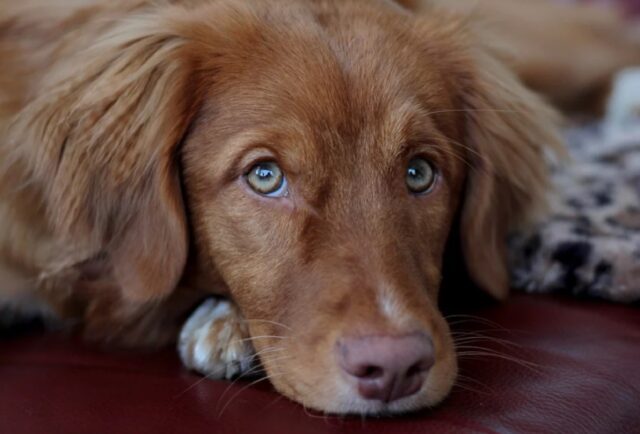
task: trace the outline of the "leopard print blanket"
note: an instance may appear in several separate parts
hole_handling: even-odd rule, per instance
[[[551,206],[550,214],[537,224],[532,232],[515,234],[510,241],[510,261],[513,287],[530,292],[564,292],[598,297],[620,302],[633,302],[640,299],[640,112],[638,104],[633,112],[623,107],[620,111],[634,114],[623,119],[615,113],[600,123],[569,129],[566,134],[571,163],[556,164],[552,171],[555,190],[550,200]],[[637,92],[640,97],[640,71],[636,78]],[[622,91],[625,98],[630,94],[626,86]]]

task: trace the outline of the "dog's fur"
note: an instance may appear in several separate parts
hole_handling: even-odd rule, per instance
[[[555,112],[521,83],[512,70],[559,102],[570,104],[604,83],[613,70],[629,60],[628,50],[603,64],[575,90],[559,89],[533,68],[540,59],[521,56],[512,68],[494,34],[477,25],[476,15],[496,17],[480,8],[470,12],[427,1],[398,4],[382,0],[186,0],[180,1],[4,0],[0,9],[0,193],[0,302],[15,312],[40,314],[77,325],[90,337],[138,346],[172,343],[194,303],[213,293],[233,301],[203,304],[186,324],[180,338],[180,352],[187,365],[221,377],[246,369],[243,357],[255,350],[277,390],[310,407],[331,412],[394,413],[436,404],[449,392],[456,374],[455,352],[447,325],[437,307],[443,257],[451,232],[457,232],[467,270],[475,283],[499,299],[508,295],[504,235],[539,209],[547,184],[544,147],[559,149]],[[341,377],[333,355],[336,340],[345,335],[400,334],[418,331],[431,335],[436,361],[419,393],[388,404],[359,399]],[[254,161],[276,159],[289,179],[290,196],[276,199],[260,197],[247,188],[243,175]],[[425,196],[410,195],[403,181],[407,161],[416,154],[429,158],[442,174],[435,189]],[[584,47],[589,19],[570,21],[562,36],[581,31],[572,41]]]

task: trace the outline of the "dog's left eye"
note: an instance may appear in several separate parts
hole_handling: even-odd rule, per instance
[[[247,182],[254,191],[262,195],[270,197],[282,197],[288,195],[287,182],[282,170],[275,162],[262,162],[253,165],[245,176]]]
[[[410,191],[417,194],[429,192],[428,191],[432,188],[435,183],[437,176],[436,170],[432,164],[423,158],[415,157],[409,163],[406,172],[406,183]]]

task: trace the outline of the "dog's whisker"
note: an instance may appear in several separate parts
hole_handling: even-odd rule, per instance
[[[218,374],[216,373],[207,373],[209,374],[205,374],[200,378],[196,381],[190,385],[184,390],[175,396],[174,399],[176,399],[180,397],[189,391],[203,382],[209,380],[214,380],[218,379],[218,378],[214,376]],[[220,371],[225,368],[221,367],[216,370]]]
[[[462,344],[458,345],[456,342],[455,348],[460,350],[464,350],[468,349],[473,350],[480,350],[489,352],[493,352],[495,353],[500,354],[498,350],[493,349],[484,347],[477,345],[466,344]]]
[[[277,347],[268,347],[264,349],[251,355],[248,359],[250,360],[254,360],[259,357],[263,355],[269,354],[285,350],[285,348]]]
[[[463,149],[463,150],[472,154],[476,157],[482,159],[487,158],[481,153],[477,150],[471,146],[449,137],[441,138],[437,137],[432,139],[433,140],[455,145],[459,148]]]
[[[282,360],[292,356],[286,355],[281,357],[276,360],[272,355],[279,355],[281,350],[282,351],[286,349],[281,346],[269,346],[249,356],[248,360],[252,364],[256,364],[255,366],[240,375],[231,382],[228,387],[224,390],[219,399],[222,399],[225,395],[233,386],[236,383],[242,379],[253,375],[257,375],[262,373],[266,373],[266,369],[264,366],[264,361],[270,362]]]
[[[252,355],[248,358],[247,359],[248,362],[252,364],[261,364],[262,361],[264,357],[268,356],[270,354],[278,353],[278,351],[275,351],[264,354],[256,354]]]
[[[530,369],[534,371],[542,366],[540,366],[534,363],[530,362],[514,357],[509,356],[504,354],[481,350],[474,351],[466,349],[457,353],[458,357],[462,358],[483,357],[491,357],[507,361],[512,362],[526,368]]]
[[[277,362],[291,358],[291,356],[287,355],[282,355],[284,356],[274,357],[270,358],[266,357],[263,359],[266,363],[261,363],[264,365],[267,363],[272,363]]]
[[[250,342],[259,339],[278,339],[285,340],[290,338],[282,336],[274,335],[262,335],[260,336],[254,336],[237,340],[237,342],[244,342],[248,341]]]
[[[315,414],[311,413],[307,407],[308,406],[302,405],[303,410],[306,416],[313,419],[320,419],[324,421],[326,424],[327,420],[327,416],[324,412],[320,415]]]
[[[268,359],[269,355],[274,353],[277,351],[272,351],[272,352],[265,354],[258,353],[251,355],[248,359],[250,363],[255,364],[250,369],[242,373],[234,379],[231,383],[231,385],[236,382],[244,378],[266,372],[266,368],[262,362],[262,360],[270,360],[276,361],[290,357],[286,355],[278,358]]]
[[[490,336],[471,336],[460,338],[454,337],[454,343],[456,346],[461,345],[472,343],[484,343],[482,342],[497,344],[505,347],[520,348],[524,348],[520,344],[513,342],[509,340]]]
[[[457,148],[452,149],[444,148],[439,148],[440,151],[445,153],[457,159],[467,167],[472,167],[472,163],[464,152],[459,152]],[[468,146],[449,138],[434,138],[433,141],[449,144],[453,144],[458,146],[456,147],[462,148],[470,153],[482,158],[482,156],[474,149]]]
[[[264,373],[266,374],[267,372],[266,368],[262,362],[248,371],[243,373],[233,380],[227,387],[220,396],[218,400],[222,400],[224,396],[228,393],[235,384],[239,381],[250,376],[259,374]],[[280,361],[291,357],[286,355],[284,356],[270,359],[264,358],[270,362]],[[266,375],[267,377],[270,375]]]
[[[473,337],[473,338],[480,337],[485,337],[494,336],[486,333],[495,333],[499,331],[494,329],[492,330],[485,329],[479,330],[459,330],[453,329],[450,331],[450,335],[455,338],[463,339]]]
[[[262,319],[244,319],[244,322],[259,322],[266,323],[274,325],[279,326],[288,330],[292,330],[292,328],[282,323],[270,320]]]
[[[233,379],[220,397],[221,399],[236,383],[253,378],[262,378],[267,373],[265,368],[260,364],[258,364],[253,367],[247,371],[242,373]]]
[[[501,339],[493,335],[496,333],[502,332],[502,330],[490,329],[485,329],[487,330],[463,332],[465,331],[454,331],[450,333],[454,340],[458,339],[475,338],[490,337],[494,337],[497,339]],[[492,333],[491,335],[483,333]]]
[[[527,113],[523,110],[507,109],[493,109],[489,108],[483,109],[474,109],[464,108],[462,109],[444,109],[435,111],[431,111],[426,113],[427,116],[437,114],[454,113],[463,112],[474,113],[478,112],[481,113],[485,112],[494,113],[503,113],[512,114]]]
[[[204,377],[200,378],[194,382],[181,392],[174,396],[174,400],[179,398],[200,384],[204,381],[208,379],[205,375]]]
[[[470,347],[463,347],[457,348],[457,356],[460,358],[489,357],[507,361],[528,369],[538,374],[541,374],[543,366],[538,364],[521,359],[517,357],[480,347],[468,346]]]
[[[446,320],[459,318],[467,322],[474,322],[483,323],[502,330],[508,330],[498,323],[487,319],[482,317],[469,314],[453,314],[445,316]]]
[[[258,375],[266,369],[259,363],[255,364],[251,367],[251,368],[244,372],[243,372],[235,378],[233,379],[231,383],[234,383],[244,378],[246,378],[254,375]],[[253,363],[255,360],[250,361]]]
[[[266,380],[271,380],[283,374],[277,375],[266,376],[262,378],[256,380],[244,386],[238,391],[233,395],[231,397],[226,403],[220,411],[218,415],[218,418],[222,417],[223,413],[229,406],[233,401],[236,398],[243,392],[249,388],[257,384]],[[222,396],[218,401],[219,403],[222,398]]]
[[[441,148],[440,151],[445,153],[461,162],[464,165],[469,168],[472,167],[472,164],[464,154],[458,152],[454,149]]]
[[[265,368],[260,365],[255,367],[233,379],[227,386],[223,391],[219,398],[218,397],[218,402],[223,399],[226,394],[240,381],[249,377],[254,374],[258,373]]]
[[[254,370],[259,369],[265,369],[261,367],[263,366],[257,365],[259,366],[255,367],[244,373],[243,373],[236,378],[229,382],[229,383],[220,396],[219,395],[218,402],[219,402],[223,399],[228,392],[234,387],[234,385],[244,378],[246,378],[253,373]]]
[[[458,373],[456,380],[456,385],[469,386],[467,383],[475,384],[476,385],[487,390],[488,392],[483,391],[475,389],[479,393],[495,393],[494,389],[481,381],[475,378],[459,374]]]
[[[460,382],[456,381],[453,385],[454,390],[455,388],[474,393],[481,394],[489,394],[489,393],[478,389],[468,385],[466,385]]]
[[[454,386],[465,390],[480,394],[494,394],[495,390],[484,383],[474,378],[460,374],[458,374],[455,381]]]
[[[212,372],[204,375],[175,397],[178,398],[204,381],[213,379],[218,380],[217,374],[226,367],[219,367],[216,372]],[[257,365],[247,371],[242,373],[230,383],[230,387],[236,382],[251,375],[258,374],[265,369],[261,365]],[[248,357],[248,360],[252,363],[261,355],[272,353],[283,350],[284,348],[269,347]],[[226,393],[226,389],[221,396],[221,397]]]
[[[495,171],[493,169],[493,165],[490,158],[472,147],[468,145],[448,137],[446,138],[434,138],[431,140],[441,141],[458,146],[474,156],[476,158],[480,160],[483,164],[477,165],[473,165],[469,160],[462,156],[462,162],[469,167],[473,167],[480,174],[487,176],[491,176],[495,175]],[[527,187],[515,184],[510,184],[511,187],[516,188],[522,191],[526,191]],[[504,182],[501,176],[495,180],[499,183]],[[450,155],[456,155],[449,152],[447,153]]]
[[[491,176],[495,175],[494,167],[490,158],[472,147],[468,145],[448,137],[445,139],[435,138],[431,140],[440,140],[460,147],[474,156],[474,157],[479,159],[483,164],[475,166],[466,161],[464,162],[470,167],[474,167],[481,174],[487,176]],[[529,187],[511,183],[510,186],[524,192]],[[502,177],[498,177],[496,181],[499,182],[504,182]],[[523,165],[527,163],[527,161],[522,161]]]
[[[275,398],[268,404],[264,407],[263,407],[262,411],[266,411],[267,410],[284,398],[284,395],[281,394]]]

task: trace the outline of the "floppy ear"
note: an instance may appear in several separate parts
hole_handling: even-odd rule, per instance
[[[30,181],[42,186],[48,214],[55,234],[93,255],[107,255],[124,299],[141,302],[164,297],[172,291],[181,276],[187,255],[188,245],[187,225],[183,208],[178,170],[175,160],[178,146],[194,114],[195,94],[190,78],[190,69],[184,54],[185,41],[171,30],[170,22],[162,16],[152,14],[134,18],[120,25],[99,43],[56,66],[39,90],[39,97],[24,110],[12,128],[15,157],[26,162],[30,170]]]
[[[525,88],[514,74],[498,60],[487,53],[477,52],[475,56],[475,69],[468,75],[464,99],[466,107],[466,142],[472,149],[469,158],[472,162],[467,181],[465,197],[462,210],[460,233],[463,253],[470,276],[480,287],[496,298],[502,299],[507,296],[509,289],[509,277],[506,262],[506,239],[509,232],[526,221],[544,208],[549,176],[544,154],[547,149],[563,154],[561,140],[558,134],[559,116],[535,94]]]

